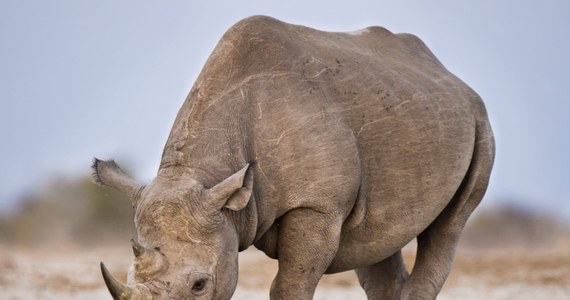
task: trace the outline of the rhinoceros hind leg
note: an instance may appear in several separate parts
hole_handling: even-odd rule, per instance
[[[437,226],[429,228],[420,235],[417,239],[417,253],[413,269],[401,292],[401,299],[423,299],[421,300],[435,299],[443,286],[449,274],[455,254],[455,250],[460,234],[460,229],[454,232]]]
[[[417,238],[418,248],[415,263],[412,271],[402,290],[402,299],[435,299],[442,287],[451,269],[460,235],[468,218],[481,201],[488,185],[490,173],[493,164],[494,150],[494,143],[492,138],[476,139],[474,152],[469,169],[462,184],[449,204],[430,226],[423,231]],[[484,126],[477,131],[484,133]]]
[[[373,265],[357,269],[356,271],[360,284],[366,292],[367,298],[372,300],[381,299],[400,299],[400,294],[406,280],[408,273],[406,269],[402,258],[401,251],[399,251],[382,261]]]

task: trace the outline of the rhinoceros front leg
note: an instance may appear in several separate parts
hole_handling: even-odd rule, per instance
[[[338,249],[342,221],[342,217],[317,212],[311,209],[296,209],[286,214],[283,218],[279,228],[278,247],[278,261],[279,269],[276,277],[273,282],[270,295],[272,300],[281,299],[312,299],[318,282],[332,261]]]

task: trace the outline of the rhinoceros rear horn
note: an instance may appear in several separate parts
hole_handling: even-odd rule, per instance
[[[136,202],[139,194],[143,187],[144,186],[139,185],[125,174],[113,160],[104,161],[94,158],[92,167],[93,171],[93,178],[97,184],[111,187],[121,192],[127,196],[134,205]]]
[[[147,250],[135,240],[131,237],[130,241],[131,241],[133,252],[133,254],[136,256],[134,257],[139,257]]]
[[[141,285],[137,285],[134,287],[127,286],[120,283],[112,276],[106,267],[102,261],[100,265],[103,277],[106,285],[114,300],[152,300],[153,298],[148,289]]]

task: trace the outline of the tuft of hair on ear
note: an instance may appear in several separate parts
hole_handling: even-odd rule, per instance
[[[113,160],[104,161],[94,157],[93,162],[91,167],[93,172],[92,173],[92,178],[95,184],[99,185],[100,186],[106,186],[106,185],[103,181],[100,175],[100,171],[99,169],[101,164],[109,164],[116,165],[115,161]]]
[[[95,184],[102,186],[104,185],[100,177],[98,169],[99,165],[99,163],[102,161],[94,156],[92,166],[91,165],[92,170],[92,178]]]

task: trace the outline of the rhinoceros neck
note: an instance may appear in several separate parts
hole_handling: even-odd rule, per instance
[[[244,167],[249,162],[255,160],[248,142],[248,129],[243,126],[247,113],[237,102],[234,94],[211,90],[199,79],[180,110],[174,123],[169,137],[165,146],[159,172],[168,173],[174,176],[190,176],[207,188],[211,188]],[[227,210],[226,213],[234,225],[238,236],[240,251],[251,245],[257,234],[258,215],[254,195],[247,207],[237,212]],[[200,89],[207,90],[203,95]]]
[[[243,129],[242,113],[237,105],[232,104],[233,98],[209,91],[205,96],[200,91],[201,84],[197,84],[193,89],[180,110],[174,123],[169,137],[165,146],[161,163],[161,169],[174,167],[191,170],[200,177],[195,179],[199,181],[206,187],[211,187],[245,166],[245,164],[254,158],[248,155],[246,145],[246,134]]]

